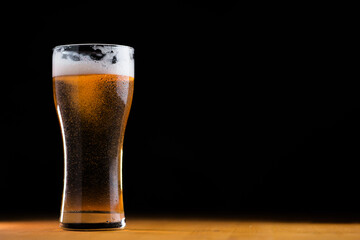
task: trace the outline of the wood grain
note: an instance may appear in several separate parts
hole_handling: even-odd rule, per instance
[[[147,218],[127,218],[127,229],[115,231],[66,231],[59,228],[57,220],[15,221],[0,221],[0,240],[36,240],[40,239],[53,240],[63,239],[72,240],[110,240],[114,239],[129,240],[149,240],[154,239],[158,240],[203,239],[235,240],[239,239],[254,240],[272,240],[276,239],[297,240],[360,240],[360,223],[320,223],[298,222],[242,220],[232,220],[192,219],[160,218],[153,219]]]

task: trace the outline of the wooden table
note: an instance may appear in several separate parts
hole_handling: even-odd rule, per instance
[[[59,239],[74,240],[80,239],[89,240],[109,240],[116,239],[127,240],[132,239],[141,240],[154,239],[158,240],[199,239],[204,239],[235,240],[239,239],[253,240],[257,239],[262,240],[273,240],[277,239],[296,240],[360,240],[360,223],[341,223],[294,221],[275,221],[253,220],[217,219],[205,218],[200,219],[190,218],[157,218],[127,217],[127,229],[115,231],[66,231],[59,228],[57,219],[41,220],[14,220],[10,221],[0,220],[0,240],[37,240],[41,239],[48,240],[55,240]]]

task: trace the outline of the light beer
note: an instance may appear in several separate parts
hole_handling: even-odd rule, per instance
[[[89,229],[98,228],[124,228],[125,222],[122,189],[122,157],[124,134],[132,100],[134,85],[134,77],[128,72],[121,71],[113,66],[116,62],[107,62],[102,59],[93,62],[85,56],[92,56],[87,53],[79,56],[85,58],[83,65],[76,58],[63,60],[73,61],[68,67],[74,68],[74,72],[60,65],[61,71],[53,75],[53,87],[55,102],[61,128],[64,146],[65,167],[64,186],[60,221],[62,227],[67,228]],[[107,50],[110,55],[114,52],[112,47]],[[61,76],[61,72],[67,73]],[[88,68],[86,64],[93,67]],[[102,61],[102,65],[97,65]],[[79,74],[70,74],[75,72]]]

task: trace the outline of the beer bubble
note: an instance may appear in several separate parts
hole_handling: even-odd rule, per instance
[[[90,53],[90,58],[93,60],[99,61],[105,56],[107,55],[105,54],[103,54],[100,50],[96,50],[95,52]]]
[[[71,60],[76,61],[80,61],[80,57],[77,55],[70,55]]]

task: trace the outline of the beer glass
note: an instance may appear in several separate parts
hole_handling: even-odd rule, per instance
[[[60,124],[62,136],[64,153],[64,181],[60,221],[60,227],[67,229],[120,229],[125,227],[122,186],[122,164],[124,133],[132,101],[134,82],[134,49],[128,46],[108,44],[72,44],[55,47],[53,51],[53,89],[56,109]]]

